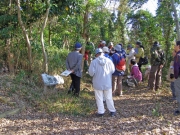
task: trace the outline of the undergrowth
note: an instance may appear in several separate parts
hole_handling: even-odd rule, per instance
[[[9,96],[13,96],[14,94],[18,95],[19,99],[25,101],[28,105],[32,107],[36,110],[43,111],[50,113],[58,113],[72,115],[78,115],[85,116],[90,115],[95,111],[96,107],[96,105],[93,92],[88,90],[84,90],[80,92],[80,96],[79,98],[75,97],[71,94],[67,94],[69,83],[70,78],[63,78],[65,79],[65,83],[64,87],[56,86],[56,90],[48,89],[48,93],[47,94],[43,94],[44,88],[42,84],[37,85],[37,80],[38,80],[42,79],[40,75],[36,77],[38,78],[31,77],[34,79],[31,79],[27,77],[25,72],[21,71],[18,75],[14,76],[10,76],[8,75],[3,77],[3,79],[0,79],[2,84],[3,88]],[[84,83],[80,83],[83,85],[81,87],[83,88]]]

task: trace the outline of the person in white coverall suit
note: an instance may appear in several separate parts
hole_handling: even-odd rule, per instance
[[[112,97],[112,74],[114,73],[115,69],[113,62],[108,58],[104,57],[102,53],[102,49],[98,48],[95,52],[95,57],[96,57],[91,63],[89,67],[89,75],[93,77],[93,87],[95,92],[95,96],[96,102],[98,109],[97,115],[99,116],[103,116],[105,112],[103,100],[103,97],[105,97],[106,104],[111,116],[115,116],[116,112],[116,110],[114,106],[114,103]]]

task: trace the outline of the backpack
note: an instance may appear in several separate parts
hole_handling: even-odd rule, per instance
[[[156,58],[157,63],[158,62],[162,62],[164,59],[165,58],[164,54],[165,53],[161,50],[156,52],[158,52],[158,58]]]
[[[125,71],[126,69],[126,61],[124,57],[120,54],[116,53],[119,57],[118,63],[115,67],[117,71]]]
[[[148,64],[148,58],[145,56],[144,58],[140,57],[138,64],[140,65],[144,65]]]

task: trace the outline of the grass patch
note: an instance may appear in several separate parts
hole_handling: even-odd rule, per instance
[[[57,91],[54,92],[56,93],[51,93],[47,95],[43,95],[43,87],[40,85],[38,86],[34,79],[30,79],[25,77],[27,76],[23,73],[25,72],[20,72],[20,74],[16,76],[12,77],[7,75],[7,76],[0,79],[2,85],[3,84],[4,89],[9,97],[10,96],[18,95],[19,100],[21,100],[25,101],[28,105],[33,107],[36,110],[47,111],[45,112],[52,113],[58,113],[72,115],[79,115],[84,116],[91,115],[96,109],[96,104],[94,96],[94,94],[92,91],[84,90],[80,92],[80,97],[78,98],[75,97],[70,94],[67,94],[67,90],[68,84],[63,88],[58,88],[57,86]]]
[[[90,115],[95,111],[96,107],[96,105],[94,97],[91,92],[85,91],[81,91],[80,97],[79,98],[73,97],[75,96],[69,95],[68,96],[67,91],[64,90],[62,91],[61,91],[57,94],[56,95],[52,95],[45,99],[40,103],[41,105],[41,109],[45,109],[47,112],[52,113],[56,112],[70,115],[78,115],[85,116]]]

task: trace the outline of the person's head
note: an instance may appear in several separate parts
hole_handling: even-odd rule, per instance
[[[113,42],[109,42],[108,44],[108,48],[111,49],[112,49],[113,45]]]
[[[135,59],[131,59],[130,63],[131,65],[135,65],[136,64],[136,60]]]
[[[119,44],[114,47],[114,48],[116,52],[122,51],[121,50],[121,44],[120,46]]]
[[[103,50],[101,48],[97,48],[95,51],[95,57],[98,57],[102,54]]]
[[[159,43],[160,42],[156,41],[155,40],[154,45],[159,45]]]
[[[136,42],[136,47],[138,48],[143,44],[139,41]]]
[[[175,57],[176,53],[175,49],[173,49],[172,54],[173,57]]]
[[[131,50],[133,47],[130,43],[127,47],[128,50]]]
[[[180,40],[178,41],[176,41],[176,45],[175,45],[174,49],[177,53],[180,49]]]
[[[119,43],[120,46],[123,47],[123,43]]]
[[[82,47],[81,43],[78,42],[74,44],[76,45],[74,46],[76,51],[80,51]]]
[[[102,48],[103,52],[104,53],[109,53],[109,48],[105,46]]]
[[[111,54],[114,54],[115,52],[114,46],[110,51]]]
[[[101,43],[102,49],[105,45],[106,47],[106,41],[102,41]]]

